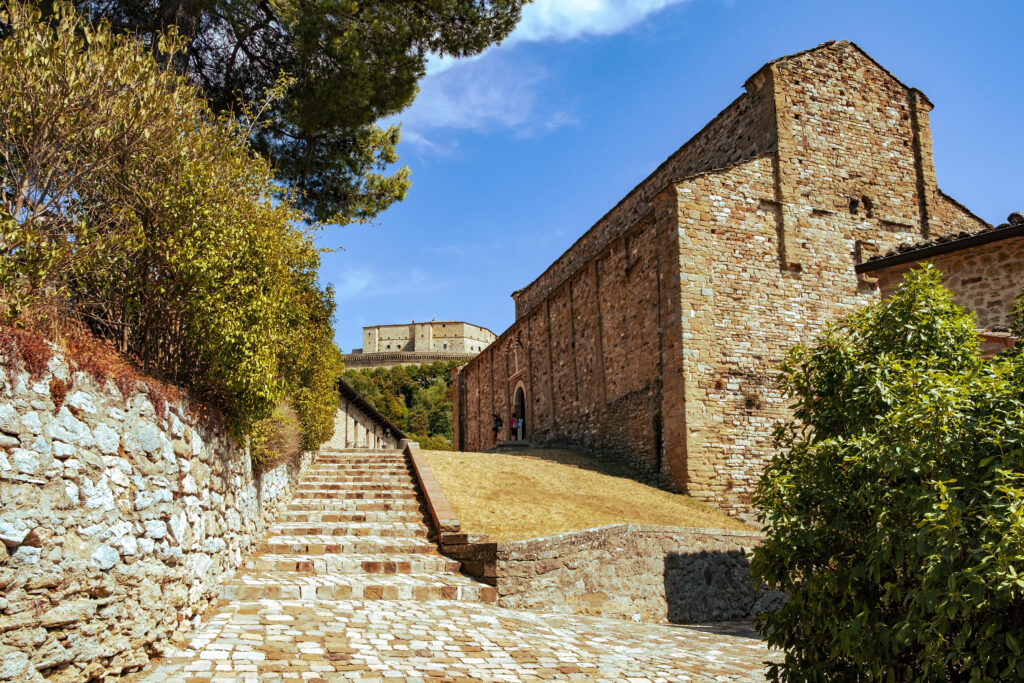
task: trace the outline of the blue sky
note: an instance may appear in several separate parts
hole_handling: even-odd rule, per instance
[[[405,134],[398,150],[413,174],[409,198],[380,215],[374,226],[328,227],[322,243],[340,250],[324,255],[320,278],[337,289],[336,341],[346,352],[361,345],[361,326],[436,319],[463,319],[502,333],[514,319],[511,292],[528,284],[625,194],[742,92],[742,83],[768,60],[833,40],[852,39],[905,83],[922,89],[935,105],[931,120],[939,187],[990,222],[1001,223],[1012,210],[1024,210],[1024,147],[1024,0],[859,0],[538,0],[525,8],[522,24],[504,44],[473,60],[433,62],[416,102],[398,117]]]

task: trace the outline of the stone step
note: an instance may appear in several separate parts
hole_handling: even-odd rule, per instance
[[[322,446],[320,450],[320,454],[330,453],[353,454],[400,454],[404,452],[401,449],[383,448],[349,447],[327,446]]]
[[[300,503],[307,500],[322,500],[326,499],[337,500],[407,500],[411,501],[419,499],[416,491],[408,491],[298,491],[293,499],[293,503]]]
[[[423,509],[423,504],[417,499],[351,499],[329,498],[309,498],[289,503],[286,509],[290,511],[308,512],[319,511],[343,513],[350,512],[391,511],[417,511]]]
[[[380,483],[350,482],[314,482],[310,483],[300,483],[295,492],[347,492],[370,491],[385,491],[416,492],[416,487],[410,482]]]
[[[437,545],[426,538],[395,537],[391,538],[347,536],[315,535],[281,535],[269,537],[255,549],[257,553],[288,554],[306,554],[315,555],[348,553],[357,554],[433,554],[437,553]]]
[[[363,473],[356,474],[346,473],[342,474],[338,473],[310,474],[303,475],[299,480],[299,483],[310,482],[318,482],[325,481],[329,482],[338,481],[345,481],[369,483],[392,481],[411,481],[413,478],[410,472],[397,472],[393,473],[370,470]]]
[[[322,478],[326,477],[333,478],[358,478],[373,477],[378,479],[382,477],[407,478],[412,476],[411,470],[405,466],[385,467],[377,467],[341,468],[343,467],[316,469],[303,473],[303,478],[311,477]]]
[[[414,485],[415,480],[410,474],[400,475],[401,476],[383,475],[371,475],[358,477],[351,477],[338,475],[311,477],[304,477],[296,483],[300,486],[330,486],[339,485],[357,487],[365,487],[410,486]]]
[[[424,515],[418,508],[414,510],[380,510],[337,512],[319,510],[311,511],[287,511],[281,514],[280,518],[281,522],[302,522],[315,524],[337,522],[341,523],[360,522],[424,522]]]
[[[333,537],[342,536],[392,538],[426,538],[430,533],[430,529],[422,522],[397,522],[389,521],[385,522],[318,523],[300,522],[281,522],[274,524],[269,533],[270,537],[287,536],[329,536]]]
[[[318,462],[308,468],[303,472],[330,471],[357,470],[361,469],[368,470],[375,470],[379,469],[390,470],[405,470],[409,468],[409,462],[403,459],[401,460],[382,460],[378,461],[358,460],[333,460],[325,462]]]
[[[401,455],[331,455],[329,454],[318,457],[313,466],[322,466],[328,464],[354,464],[352,463],[366,464],[399,463],[404,464],[408,462],[407,456]]]
[[[243,570],[221,587],[221,598],[228,600],[291,600],[296,599],[313,600],[404,600],[427,601],[440,600],[482,602],[496,602],[497,589],[456,574],[337,574],[323,575],[273,571],[253,571]]]
[[[245,561],[244,568],[248,570],[310,573],[317,574],[424,574],[458,573],[461,563],[439,555],[419,554],[397,554],[393,555],[363,554],[336,554],[314,555],[267,553],[254,556]]]

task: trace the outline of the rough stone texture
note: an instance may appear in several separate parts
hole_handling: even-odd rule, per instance
[[[103,385],[86,373],[76,372],[57,354],[43,377],[33,378],[0,363],[0,520],[0,537],[7,552],[0,554],[0,680],[93,680],[137,669],[198,623],[198,615],[212,603],[221,578],[235,569],[264,535],[269,523],[289,500],[298,470],[313,458],[307,453],[300,461],[254,474],[247,451],[234,443],[221,428],[201,422],[180,405],[169,404],[160,415],[144,393],[125,398],[111,381]],[[49,393],[52,377],[67,379],[73,389],[59,409]]]
[[[706,500],[733,514],[749,515],[751,494],[772,452],[771,427],[788,416],[787,403],[775,387],[776,369],[787,348],[815,337],[828,323],[881,296],[872,278],[857,276],[855,265],[898,245],[988,226],[936,188],[928,116],[932,106],[920,91],[907,87],[852,43],[839,41],[769,63],[746,82],[746,92],[646,179],[529,286],[513,294],[517,318],[514,325],[457,374],[455,398],[456,448],[473,451],[492,445],[492,413],[507,419],[522,392],[527,439],[536,444],[572,444],[617,456],[671,488]]]
[[[758,533],[627,524],[616,525],[515,542],[491,543],[484,541],[442,546],[445,553],[461,561],[464,570],[497,587],[499,604],[504,607],[629,619],[634,621],[688,623],[746,619],[778,602],[778,594],[763,591],[754,586],[749,573],[749,554],[764,538]],[[442,543],[464,540],[450,535]]]
[[[926,259],[945,272],[944,283],[954,294],[954,301],[977,313],[978,326],[987,330],[1006,329],[1009,323],[1008,316],[1016,298],[1024,287],[1024,237],[1015,237],[975,247],[962,249]],[[876,277],[883,295],[889,295],[908,270],[920,264],[916,261],[871,272]]]

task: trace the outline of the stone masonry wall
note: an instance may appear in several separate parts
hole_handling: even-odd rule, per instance
[[[771,455],[771,425],[790,414],[775,385],[776,368],[789,347],[812,339],[828,324],[881,295],[872,278],[858,277],[855,265],[901,244],[987,227],[985,223],[938,190],[934,174],[929,123],[930,102],[920,92],[904,85],[852,43],[839,41],[771,62],[747,80],[747,92],[627,197],[525,290],[516,293],[517,321],[482,354],[458,372],[456,447],[472,451],[491,443],[490,422],[494,411],[507,420],[512,397],[520,386],[527,395],[527,437],[531,442],[577,444],[618,455],[670,485],[735,514],[749,514],[752,490]],[[705,169],[684,178],[667,170]]]
[[[0,557],[0,671],[4,680],[95,681],[139,668],[199,622],[199,616],[216,596],[220,580],[238,567],[290,496],[299,471],[313,455],[254,474],[247,450],[237,445],[222,429],[191,416],[183,406],[170,404],[158,411],[144,392],[124,397],[112,382],[100,383],[86,373],[72,371],[64,357],[56,355],[40,378],[0,365]]]
[[[978,327],[987,330],[1007,328],[1009,322],[1008,315],[1013,306],[1015,299],[1024,289],[1024,237],[1014,237],[996,242],[959,250],[927,259],[945,273],[944,285],[954,293],[954,300],[966,308],[976,312]],[[912,262],[874,271],[870,274],[877,278],[883,297],[891,294],[906,272],[921,263]]]
[[[530,284],[514,294],[517,320],[533,310],[559,286],[650,212],[651,199],[674,179],[729,166],[744,160],[773,151],[777,145],[774,125],[775,107],[771,92],[760,83],[747,82],[747,90],[664,162],[583,235],[540,276]]]
[[[496,582],[501,606],[518,609],[533,609],[656,622],[691,623],[743,619],[780,604],[781,595],[756,589],[749,574],[749,550],[762,542],[758,533],[634,525],[630,524],[566,533],[551,537],[496,544]]]
[[[480,450],[492,444],[491,418],[496,412],[508,426],[516,388],[522,387],[526,396],[526,437],[533,443],[571,443],[626,456],[645,473],[657,476],[662,467],[659,418],[661,397],[662,268],[675,262],[663,257],[666,237],[657,230],[652,217],[646,217],[612,243],[458,373],[455,421],[462,450]]]

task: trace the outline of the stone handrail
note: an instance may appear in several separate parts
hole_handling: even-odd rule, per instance
[[[448,535],[459,534],[461,526],[443,491],[438,483],[434,474],[423,456],[418,443],[407,439],[402,439],[399,446],[405,454],[409,456],[414,472],[424,496],[431,518],[440,540]]]

